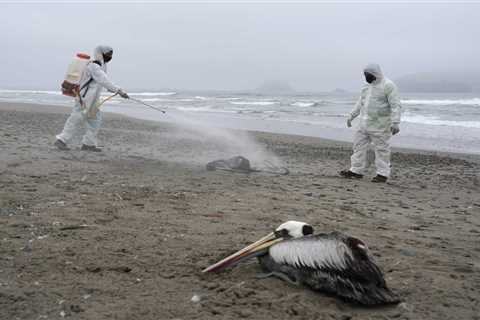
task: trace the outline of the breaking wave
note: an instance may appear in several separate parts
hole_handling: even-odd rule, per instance
[[[419,115],[404,115],[402,118],[403,121],[412,123],[423,124],[438,126],[464,127],[467,128],[480,128],[480,121],[461,121],[447,120],[439,119],[434,117],[430,117]]]
[[[291,106],[300,107],[314,107],[318,105],[318,103],[316,102],[303,102],[297,101],[299,102],[295,102],[291,104]]]
[[[130,95],[135,96],[168,96],[175,95],[178,93],[176,92],[140,92],[136,93],[129,93]]]
[[[277,104],[279,102],[271,101],[230,101],[230,104],[239,105],[254,105],[265,106]]]
[[[440,106],[459,105],[467,105],[480,106],[480,98],[473,98],[471,99],[438,99],[432,100],[414,99],[402,100],[402,103],[406,105],[436,105]]]

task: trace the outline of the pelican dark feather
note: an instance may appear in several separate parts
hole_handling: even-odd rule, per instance
[[[304,285],[314,290],[335,295],[345,300],[365,305],[377,305],[399,303],[399,298],[387,286],[380,268],[376,264],[366,244],[359,239],[337,232],[314,235],[312,226],[302,222],[290,221],[283,224],[270,234],[249,246],[205,269],[204,272],[220,271],[241,261],[256,256],[267,276],[272,275],[298,285]]]

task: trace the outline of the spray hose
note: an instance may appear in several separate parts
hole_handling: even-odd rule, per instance
[[[166,112],[163,110],[151,105],[146,103],[141,100],[130,97],[128,99],[132,100],[132,101],[136,102],[153,109],[161,112],[165,114]]]
[[[102,100],[97,106],[98,109],[106,102],[111,99],[117,95],[118,95],[118,92]]]
[[[148,107],[161,112],[165,114],[166,112],[163,110],[151,105],[146,103],[141,100],[130,97],[128,97],[128,99],[141,104]],[[106,102],[114,97],[119,94],[118,92],[108,97],[103,100],[96,106],[98,110],[105,102]]]

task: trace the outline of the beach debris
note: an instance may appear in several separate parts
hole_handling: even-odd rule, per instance
[[[101,271],[102,270],[101,267],[97,266],[87,266],[85,269],[89,272],[93,273],[97,273]]]
[[[197,294],[194,294],[191,299],[191,302],[196,303],[200,302],[201,301],[201,297]]]
[[[206,168],[208,171],[221,170],[225,170],[243,172],[247,173],[255,171],[251,167],[250,162],[247,158],[240,156],[236,156],[225,160],[223,159],[217,160],[207,163]]]
[[[132,268],[131,268],[127,266],[104,266],[90,265],[85,268],[88,272],[95,273],[97,273],[101,271],[111,271],[123,273],[128,273],[132,271]],[[141,281],[141,279],[137,278],[137,282]]]
[[[119,272],[124,273],[128,273],[133,270],[130,267],[126,266],[112,266],[114,267],[110,267],[106,268],[106,270]],[[141,279],[137,278],[137,282],[141,281]]]
[[[398,252],[404,256],[412,257],[416,256],[416,253],[414,251],[405,249],[401,248],[403,249],[399,249]]]
[[[30,239],[23,248],[21,248],[22,251],[27,252],[31,252],[33,249],[33,239]]]
[[[210,162],[206,164],[207,171],[212,171],[219,170],[235,172],[244,173],[263,172],[275,174],[285,175],[289,173],[288,169],[284,167],[280,167],[273,165],[270,161],[265,161],[263,165],[264,169],[258,169],[252,167],[250,161],[246,158],[242,156],[237,156],[227,159],[221,159]]]
[[[78,305],[70,305],[70,310],[75,313],[85,312],[83,311],[85,310]]]
[[[93,227],[91,225],[83,224],[79,225],[69,225],[62,227],[61,227],[58,229],[63,231],[66,230],[86,229],[85,228]]]
[[[237,315],[241,318],[248,318],[255,314],[252,311],[248,310],[241,310],[243,309],[236,311]]]
[[[399,310],[400,309],[404,309],[403,310],[408,312],[412,312],[414,308],[413,305],[408,304],[404,302],[403,302],[398,305]]]

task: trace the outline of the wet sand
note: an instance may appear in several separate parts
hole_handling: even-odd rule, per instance
[[[393,177],[386,185],[373,184],[368,180],[343,180],[336,173],[348,165],[351,145],[313,138],[262,133],[249,133],[259,144],[282,160],[290,170],[291,175],[279,176],[265,173],[243,174],[205,170],[204,163],[230,151],[215,143],[169,124],[143,121],[107,114],[99,137],[105,146],[103,153],[85,153],[76,148],[68,152],[57,151],[51,144],[69,114],[67,108],[1,103],[0,113],[0,319],[343,319],[480,319],[480,165],[477,157],[402,150],[393,154]],[[363,239],[369,246],[385,274],[388,285],[405,301],[396,307],[363,308],[271,278],[255,279],[260,270],[255,260],[219,274],[201,274],[203,268],[264,235],[286,220],[300,220],[312,224],[318,232],[338,230]],[[198,294],[199,302],[190,300]]]

